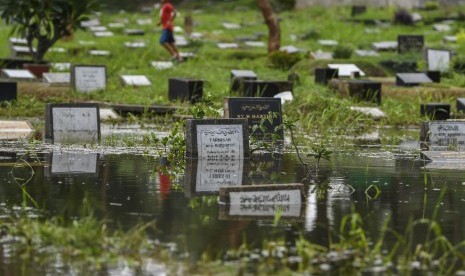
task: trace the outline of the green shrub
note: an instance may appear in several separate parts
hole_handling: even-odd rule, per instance
[[[440,7],[439,6],[437,2],[429,1],[425,3],[425,5],[424,9],[427,10],[436,10]]]
[[[268,59],[271,65],[271,67],[280,69],[284,70],[288,70],[295,64],[301,60],[301,56],[298,54],[291,54],[286,52],[280,51],[276,51],[270,54],[269,53]]]
[[[353,50],[354,49],[350,46],[342,45],[337,45],[333,52],[333,58],[338,59],[348,59],[352,56]]]

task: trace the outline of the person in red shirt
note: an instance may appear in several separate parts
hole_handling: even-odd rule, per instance
[[[174,7],[169,0],[161,0],[162,4],[160,11],[160,20],[157,25],[163,27],[162,33],[160,39],[160,43],[173,57],[177,61],[181,63],[182,59],[175,44],[175,41],[173,33],[174,23],[173,23],[176,16],[176,11]]]

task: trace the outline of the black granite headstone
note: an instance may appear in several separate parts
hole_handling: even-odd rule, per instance
[[[399,35],[398,38],[398,53],[419,52],[423,51],[424,43],[424,36],[422,35]]]
[[[192,79],[184,78],[170,78],[169,81],[168,96],[170,101],[174,101],[178,100],[185,101],[189,101],[193,103],[197,102],[202,99],[203,93],[203,80]]]
[[[260,125],[261,120],[269,115],[270,112],[276,114],[276,117],[273,117],[273,123],[271,123],[266,119],[263,124],[266,128],[266,133],[261,132],[258,128],[257,133],[258,136],[266,139],[271,139],[268,134],[277,133],[282,141],[284,137],[283,129],[278,127],[282,125],[282,112],[281,99],[277,98],[268,98],[264,97],[260,98],[254,97],[239,97],[235,98],[225,98],[224,107],[224,118],[246,118],[250,127],[256,125]]]
[[[246,80],[257,80],[257,76],[253,71],[247,70],[232,70],[231,73],[231,91],[243,91],[243,81]]]
[[[382,86],[381,82],[372,81],[368,80],[348,80],[347,83],[348,91],[350,96],[358,99],[359,100],[375,102],[379,105],[381,104],[381,94]]]
[[[8,101],[12,101],[17,100],[17,83],[15,82],[0,82],[0,102]]]
[[[450,104],[444,103],[430,103],[426,104],[421,104],[420,109],[421,116],[426,116],[431,120],[446,120],[450,118]]]
[[[428,77],[435,83],[440,83],[441,81],[441,72],[439,71],[427,71],[425,72]]]
[[[419,85],[423,83],[432,83],[432,80],[424,73],[400,73],[396,74],[396,85],[399,86],[415,86]]]
[[[327,85],[329,80],[330,80],[333,78],[338,78],[338,69],[326,68],[316,68],[315,71],[315,83],[321,84],[323,85]]]
[[[285,81],[274,81],[252,80],[244,80],[244,88],[243,92],[241,96],[250,97],[274,97],[276,94],[287,91],[293,91],[293,82]]]
[[[465,98],[458,98],[456,101],[456,107],[457,111],[461,111],[465,113]]]
[[[366,13],[367,7],[363,5],[353,5],[351,9],[351,16],[353,17],[357,15]]]

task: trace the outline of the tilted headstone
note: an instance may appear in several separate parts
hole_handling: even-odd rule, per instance
[[[65,151],[56,152],[54,151],[52,155],[51,166],[51,174],[53,175],[70,174],[68,173],[79,174],[87,174],[92,175],[97,173],[98,155],[97,153],[63,152]]]
[[[315,71],[315,83],[317,83],[323,85],[327,85],[329,80],[333,79],[334,78],[338,78],[338,69],[326,68],[316,68]]]
[[[206,159],[196,159],[188,158],[186,161],[185,177],[184,177],[186,188],[186,195],[189,199],[194,196],[217,195],[221,187],[228,186],[241,186],[247,177],[248,173],[248,161],[243,159],[231,160],[214,160],[210,161]]]
[[[55,143],[97,143],[100,139],[100,129],[99,108],[98,104],[47,104],[46,109],[45,136],[45,140]]]
[[[73,65],[71,69],[71,82],[72,86],[76,91],[81,92],[86,92],[84,93],[91,92],[101,90],[106,90],[106,66],[90,65]]]
[[[452,150],[465,151],[465,121],[432,121],[430,122],[423,122],[421,126],[420,141],[427,143],[422,145],[422,148],[427,148],[430,150]]]
[[[122,75],[121,78],[124,84],[124,85],[131,86],[150,86],[151,84],[150,80],[145,76],[143,75]]]
[[[257,76],[254,71],[248,70],[232,70],[230,79],[231,83],[231,91],[243,91],[243,81],[246,80],[257,80]]]
[[[293,92],[293,82],[287,81],[274,81],[252,80],[244,80],[243,83],[244,88],[243,93],[240,93],[240,96],[249,97],[273,97],[277,94],[288,91]]]
[[[36,80],[36,78],[29,70],[13,69],[2,69],[2,76],[5,78],[17,80],[22,81],[27,81]]]
[[[446,120],[450,118],[450,104],[444,103],[428,103],[426,104],[421,104],[420,109],[420,115],[422,116],[426,116],[431,120]]]
[[[71,74],[69,73],[45,73],[44,72],[43,77],[44,82],[45,82],[52,85],[70,85],[71,78]]]
[[[220,204],[223,209],[221,217],[230,219],[236,217],[243,219],[246,218],[264,218],[273,219],[278,211],[281,217],[286,218],[299,218],[303,215],[302,207],[304,206],[305,196],[303,184],[271,184],[269,185],[251,185],[235,187],[224,187],[220,188]]]
[[[433,71],[438,71],[445,72],[449,71],[451,59],[451,53],[449,50],[431,49],[427,49],[426,52],[426,58],[428,65],[428,70]]]
[[[12,101],[17,100],[17,83],[15,82],[0,82],[0,102],[7,101]]]
[[[207,161],[224,160],[236,160],[249,158],[249,135],[247,119],[209,119],[205,120],[186,120],[186,157],[191,158],[206,159]]]
[[[398,53],[419,52],[423,51],[424,43],[424,36],[422,35],[398,35]]]
[[[348,91],[350,96],[355,98],[359,100],[375,102],[379,105],[381,104],[381,98],[382,86],[381,82],[366,80],[348,80],[347,85]]]
[[[277,98],[235,97],[226,97],[224,103],[224,118],[243,118],[248,119],[248,123],[250,127],[249,131],[252,133],[252,127],[255,125],[260,125],[262,119],[271,118],[272,122],[271,124],[268,120],[264,120],[263,125],[266,129],[265,134],[258,128],[256,133],[259,138],[271,140],[270,135],[276,133],[279,135],[279,140],[284,140],[284,135],[282,127],[282,111],[281,100]]]
[[[457,111],[461,111],[461,112],[465,113],[465,98],[458,98],[456,101],[456,107]]]
[[[341,77],[349,77],[351,76],[353,72],[357,72],[361,75],[359,76],[365,76],[365,74],[360,68],[353,64],[328,64],[328,67],[332,69],[337,69],[338,71],[338,76]]]
[[[416,86],[425,83],[432,83],[432,80],[424,73],[397,73],[396,76],[396,85],[399,86]]]
[[[203,93],[203,80],[184,78],[170,78],[168,85],[168,97],[170,101],[174,101],[178,100],[185,101],[190,101],[192,104],[202,99]]]

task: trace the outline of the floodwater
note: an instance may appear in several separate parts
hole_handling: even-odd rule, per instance
[[[20,186],[25,187],[30,196],[36,201],[40,211],[47,216],[63,215],[67,217],[78,217],[81,213],[83,198],[87,198],[99,217],[108,219],[114,227],[130,228],[140,222],[156,221],[157,231],[154,237],[162,243],[170,244],[176,252],[194,263],[204,255],[219,257],[231,249],[239,248],[244,241],[253,248],[261,248],[262,242],[282,238],[291,244],[301,235],[311,241],[326,246],[330,243],[329,233],[338,234],[341,219],[354,210],[362,215],[365,230],[372,241],[379,237],[385,220],[390,220],[389,227],[403,234],[410,220],[432,217],[435,210],[444,234],[454,244],[465,240],[465,221],[460,217],[465,209],[465,171],[455,170],[425,169],[417,151],[382,151],[378,149],[362,149],[352,152],[333,153],[330,161],[322,160],[317,171],[314,158],[305,158],[312,169],[308,183],[305,187],[307,194],[304,204],[284,206],[278,226],[274,225],[276,210],[272,207],[254,206],[236,210],[218,203],[218,189],[225,185],[239,186],[243,185],[299,183],[307,176],[305,168],[294,153],[281,156],[261,155],[248,160],[211,163],[188,159],[184,175],[175,183],[162,170],[156,157],[131,153],[120,154],[56,148],[35,153],[2,151],[0,161],[0,207],[22,206],[24,199]],[[8,271],[16,262],[5,256],[0,256],[0,271]],[[425,231],[419,229],[414,234],[419,243],[425,239]]]

